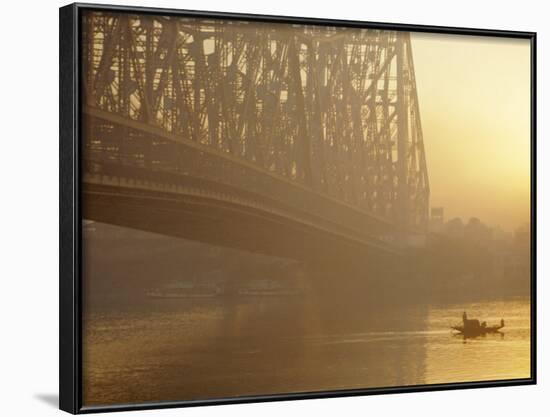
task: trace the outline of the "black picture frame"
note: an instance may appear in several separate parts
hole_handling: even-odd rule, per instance
[[[536,46],[537,34],[532,32],[371,22],[314,18],[168,9],[158,8],[87,4],[76,3],[61,7],[59,12],[60,84],[60,113],[59,118],[60,140],[60,177],[59,276],[59,408],[73,414],[97,412],[152,409],[272,401],[431,391],[536,384],[536,305],[537,301],[536,282]],[[81,177],[80,118],[81,111],[80,76],[81,72],[80,51],[80,19],[83,11],[103,11],[236,20],[275,23],[340,26],[347,27],[435,33],[441,34],[483,36],[529,39],[531,48],[531,244],[531,377],[524,379],[439,384],[299,393],[251,396],[193,401],[178,401],[98,406],[82,406],[82,320],[82,293],[81,282],[82,262],[81,243],[82,239],[81,194],[80,181]]]

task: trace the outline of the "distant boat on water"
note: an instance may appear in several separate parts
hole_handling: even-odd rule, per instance
[[[282,296],[299,295],[304,292],[299,288],[285,287],[281,285],[277,282],[273,280],[263,279],[259,279],[249,284],[249,286],[242,288],[238,291],[239,295],[250,296]]]
[[[502,318],[499,325],[488,326],[485,321],[481,322],[477,319],[468,319],[466,311],[465,313],[464,311],[462,319],[462,325],[457,325],[451,326],[451,329],[455,330],[466,337],[472,337],[481,336],[490,333],[498,333],[505,325]]]
[[[151,298],[171,299],[178,298],[202,298],[215,297],[222,294],[223,292],[222,288],[215,284],[202,283],[198,284],[192,283],[184,283],[180,284],[172,284],[160,289],[155,289],[148,292],[147,296]]]

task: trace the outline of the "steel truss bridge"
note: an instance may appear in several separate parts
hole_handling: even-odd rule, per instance
[[[85,12],[82,22],[82,132],[84,216],[91,219],[276,255],[302,257],[307,253],[341,252],[387,254],[397,254],[405,236],[426,232],[429,206],[429,186],[409,32],[162,16]]]

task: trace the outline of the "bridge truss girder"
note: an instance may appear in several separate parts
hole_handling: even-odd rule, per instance
[[[85,12],[83,19],[83,89],[85,106],[159,128],[178,136],[254,164],[269,172],[409,229],[425,229],[428,220],[429,186],[409,33],[353,28],[314,26],[143,15]],[[135,136],[124,139],[124,129],[104,123],[85,127],[85,148],[88,155],[156,169],[185,172],[187,168],[174,152],[166,159],[158,150],[172,145],[166,141]]]

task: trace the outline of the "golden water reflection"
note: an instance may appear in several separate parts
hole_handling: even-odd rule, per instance
[[[357,317],[351,320],[344,306],[329,313],[313,309],[318,303],[305,301],[308,297],[243,297],[231,299],[142,301],[138,312],[130,308],[89,314],[84,326],[84,404],[90,405],[171,400],[185,400],[282,393],[505,379],[529,378],[529,301],[524,299],[432,307],[401,306],[397,309],[366,305],[353,307]],[[459,320],[463,309],[489,323],[498,322],[503,315],[507,324],[503,336],[494,335],[466,341],[451,334],[449,326]]]

